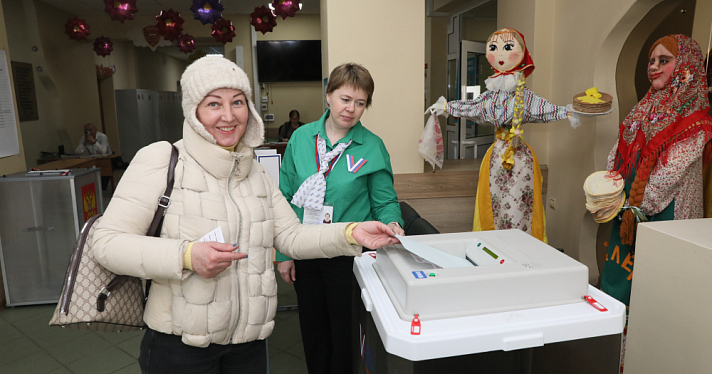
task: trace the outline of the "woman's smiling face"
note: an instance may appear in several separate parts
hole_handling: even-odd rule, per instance
[[[234,89],[222,88],[211,92],[199,103],[196,113],[197,118],[208,132],[213,136],[217,144],[224,147],[229,147],[237,144],[245,132],[249,116],[249,112],[246,97],[242,91]]]
[[[503,34],[500,36],[495,36],[494,38],[487,42],[487,49],[486,56],[488,61],[493,68],[501,72],[506,72],[517,66],[522,60],[524,56],[522,45],[513,37]]]

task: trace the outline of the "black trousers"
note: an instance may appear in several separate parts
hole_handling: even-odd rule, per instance
[[[351,373],[352,351],[351,323],[352,305],[353,257],[337,257],[330,259],[295,260],[296,278],[294,285],[298,301],[300,325],[307,367],[310,374],[330,374]]]
[[[225,345],[211,344],[205,348],[194,347],[184,344],[181,340],[181,336],[161,333],[148,328],[142,340],[140,350],[139,363],[143,374],[213,374],[228,373],[251,374],[265,374],[267,370],[266,340],[258,340],[246,343]]]

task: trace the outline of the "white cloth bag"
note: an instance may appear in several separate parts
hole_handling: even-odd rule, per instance
[[[442,170],[444,155],[443,141],[440,127],[436,112],[435,110],[429,109],[431,115],[426,124],[423,132],[419,141],[419,152],[427,162],[429,162],[434,170],[436,165]]]

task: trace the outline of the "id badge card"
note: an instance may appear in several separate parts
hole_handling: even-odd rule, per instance
[[[328,224],[332,222],[333,216],[333,212],[334,208],[333,203],[329,203],[325,202],[321,210],[316,210],[308,208],[304,208],[303,224]]]

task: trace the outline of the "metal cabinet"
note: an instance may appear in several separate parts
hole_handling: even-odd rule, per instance
[[[91,216],[103,213],[103,203],[101,191],[100,168],[72,169],[67,172],[17,173],[0,177],[0,262],[2,269],[7,305],[12,306],[18,305],[52,303],[58,302],[74,243],[82,226]]]
[[[183,125],[184,119],[181,102],[182,100],[182,96],[181,92],[174,92],[158,91],[159,106],[160,140],[165,140],[173,143],[183,138]]]
[[[154,142],[165,140],[172,143],[182,138],[183,116],[180,92],[173,92],[155,91],[143,89],[115,90],[115,98],[117,113],[117,121],[122,157],[124,161],[130,161],[139,149]]]

